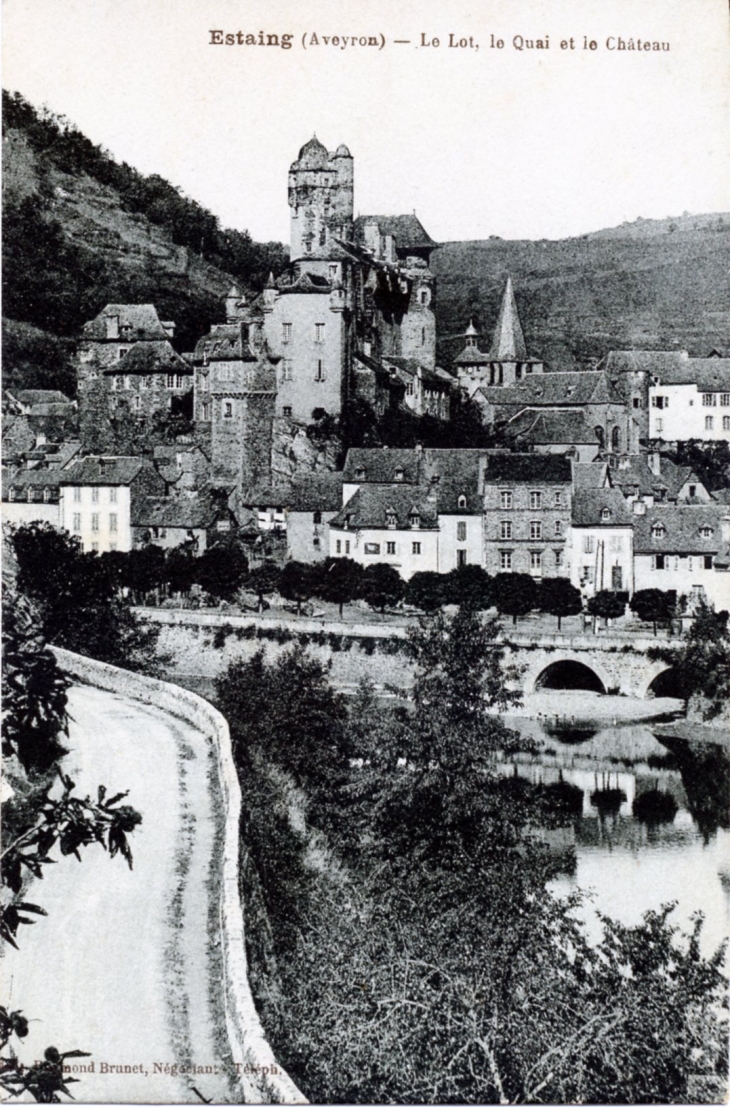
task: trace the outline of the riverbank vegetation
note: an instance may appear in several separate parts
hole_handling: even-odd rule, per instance
[[[244,798],[244,880],[253,983],[267,1032],[278,1057],[311,1101],[323,1102],[680,1102],[692,1099],[691,1084],[699,1076],[719,1085],[726,1079],[726,1025],[723,1020],[722,951],[705,960],[699,949],[700,920],[689,934],[679,934],[669,906],[630,928],[605,918],[603,939],[592,947],[575,916],[580,894],[561,900],[546,889],[551,877],[571,864],[571,857],[548,849],[545,828],[569,824],[576,816],[575,797],[544,790],[500,771],[500,763],[524,744],[500,718],[511,703],[496,622],[463,605],[454,616],[434,615],[406,639],[415,679],[408,697],[382,704],[365,683],[348,710],[330,686],[326,668],[295,646],[276,662],[259,652],[252,660],[234,663],[218,683],[218,702],[230,722]]]

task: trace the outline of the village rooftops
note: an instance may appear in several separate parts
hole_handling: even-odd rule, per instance
[[[283,501],[291,512],[339,511],[342,503],[342,490],[343,474],[339,472],[298,473],[293,480],[291,490]]]
[[[413,214],[386,216],[375,215],[371,216],[358,216],[354,221],[355,241],[361,244],[365,242],[365,226],[376,225],[381,236],[389,236],[393,238],[396,251],[400,254],[405,254],[411,250],[432,250],[438,245],[427,233],[417,216]]]
[[[571,483],[572,475],[571,461],[566,456],[546,454],[494,454],[489,456],[484,478],[486,484],[503,484],[526,483],[538,484],[553,483]]]
[[[586,404],[610,403],[623,405],[624,401],[604,370],[589,371],[569,371],[549,372],[528,376],[512,387],[492,386],[482,386],[479,390],[488,402],[501,406],[573,406]]]
[[[688,352],[683,350],[667,351],[645,350],[625,350],[609,351],[602,365],[610,374],[628,372],[642,371],[662,376],[664,372],[669,372],[680,367],[688,361],[689,356]]]
[[[235,522],[235,516],[227,503],[227,497],[207,492],[196,496],[187,496],[172,500],[165,500],[145,498],[136,507],[133,513],[132,524],[139,527],[156,527],[190,529],[212,528],[219,519],[229,519]]]
[[[138,341],[113,367],[103,371],[104,376],[172,374],[192,377],[194,370],[192,366],[174,350],[168,340],[158,341]]]
[[[59,482],[61,486],[74,485],[120,486],[131,484],[143,470],[152,468],[151,462],[141,458],[124,456],[94,456],[81,459],[59,472]]]
[[[696,385],[699,392],[730,392],[730,358],[710,357],[712,358],[692,358],[677,364],[673,364],[653,374],[658,380],[660,386],[676,385]]]
[[[621,526],[632,527],[637,517],[633,515],[630,507],[619,490],[609,488],[591,489],[574,489],[572,500],[572,525],[579,527],[612,527]]]
[[[707,505],[688,505],[668,504],[646,508],[645,514],[633,516],[634,532],[634,549],[637,554],[661,553],[676,554],[713,554],[718,552],[723,545],[721,520],[730,516],[728,510],[717,504]]]
[[[342,478],[345,483],[391,484],[398,483],[417,484],[420,478],[421,464],[421,452],[415,449],[396,449],[352,448],[347,453]]]
[[[568,446],[590,444],[600,448],[593,423],[588,417],[586,412],[580,409],[558,410],[553,409],[545,410],[527,408],[511,418],[503,427],[503,433],[511,438],[519,438],[536,445],[552,444]]]
[[[58,469],[45,469],[34,468],[11,471],[3,470],[2,477],[2,500],[32,500],[56,503],[59,501],[59,486],[64,473]]]
[[[690,466],[678,466],[669,458],[662,456],[651,464],[648,455],[642,454],[621,457],[617,466],[610,468],[609,481],[612,486],[620,489],[624,495],[657,496],[664,494],[671,498],[675,498],[686,484],[691,481],[696,484],[703,485]]]
[[[107,304],[95,318],[84,325],[82,335],[84,339],[96,341],[130,342],[164,340],[171,336],[172,324],[163,325],[159,318],[156,308],[151,304]]]
[[[438,521],[435,506],[422,489],[395,486],[375,487],[366,485],[359,488],[330,523],[331,527],[349,529],[437,529]]]

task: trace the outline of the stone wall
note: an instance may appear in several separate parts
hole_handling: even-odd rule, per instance
[[[221,860],[222,871],[220,913],[224,995],[228,1036],[233,1060],[241,1073],[242,1102],[283,1104],[306,1103],[306,1099],[277,1062],[265,1037],[249,987],[244,935],[244,922],[239,892],[239,829],[241,809],[241,794],[232,756],[228,724],[222,715],[204,699],[175,685],[136,674],[59,649],[53,649],[61,667],[75,678],[108,691],[122,694],[164,710],[194,726],[212,745],[217,757],[220,798],[225,817],[225,836]]]

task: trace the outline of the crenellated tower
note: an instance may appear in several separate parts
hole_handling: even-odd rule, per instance
[[[290,256],[293,263],[305,259],[327,260],[342,256],[335,238],[350,239],[352,230],[354,197],[354,162],[348,149],[343,143],[331,154],[315,136],[299,150],[298,159],[290,166],[288,182],[288,196],[291,213]]]

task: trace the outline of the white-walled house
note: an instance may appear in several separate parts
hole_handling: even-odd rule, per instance
[[[633,515],[621,492],[615,488],[575,490],[573,494],[569,560],[571,583],[580,589],[584,597],[588,598],[603,590],[624,591],[630,594],[634,591]]]
[[[433,507],[417,489],[365,485],[356,490],[329,524],[329,552],[331,557],[349,557],[365,567],[379,562],[392,565],[406,581],[418,571],[439,571],[439,534],[438,519]]]
[[[676,591],[678,595],[694,599],[702,596],[719,610],[730,609],[730,507],[718,503],[710,505],[686,506],[678,504],[645,506],[642,514],[634,515],[634,581],[636,590],[651,588]]]
[[[95,457],[83,458],[62,472],[60,482],[60,526],[81,540],[85,552],[129,551],[133,545],[132,514],[138,500],[148,496],[164,496],[165,482],[150,463],[136,457]]]
[[[649,386],[649,438],[670,441],[697,439],[708,441],[730,441],[730,358],[711,358],[690,358],[662,369],[661,377],[654,376]]]
[[[63,472],[55,469],[38,469],[34,468],[3,472],[2,498],[3,502],[2,513],[4,522],[20,525],[45,522],[55,526],[60,525],[59,482]]]

